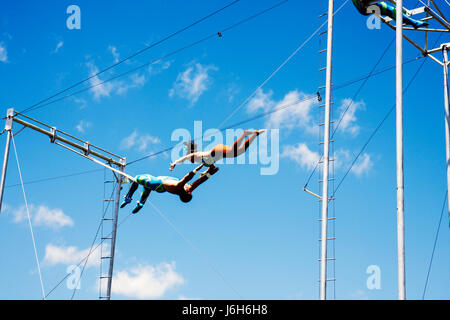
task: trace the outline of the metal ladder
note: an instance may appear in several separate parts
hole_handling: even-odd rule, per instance
[[[335,201],[334,197],[335,185],[335,167],[334,140],[330,138],[329,176],[329,193],[331,196],[329,199],[327,243],[327,287],[329,287],[329,283],[333,283],[332,290],[327,290],[327,298],[336,298],[336,278],[335,235],[335,223],[336,219],[335,212]],[[327,42],[327,27],[326,23],[318,35],[319,44],[318,47],[318,56],[319,73],[318,78],[319,84],[317,94],[319,102],[318,112],[319,140],[319,153],[323,158],[324,122],[323,124],[325,104],[324,100],[325,94],[325,77],[327,68],[326,64]],[[319,199],[318,221],[319,223],[318,235],[319,248],[318,252],[319,256],[318,260],[319,264],[319,275],[320,273],[320,245],[321,241],[320,237],[321,231],[322,214],[321,210],[322,204],[322,199]],[[323,176],[323,160],[320,160],[318,167],[319,178],[318,183],[319,190],[322,190]],[[327,1],[321,0],[319,5],[322,12],[327,12]],[[328,13],[323,13],[318,16],[320,25],[324,22],[324,19],[328,19]],[[330,119],[333,119],[333,109],[334,103],[331,98],[330,113]],[[330,136],[334,130],[334,121],[330,120]],[[325,8],[322,7],[325,2]]]
[[[101,229],[100,260],[99,290],[99,300],[108,300],[107,292],[106,290],[109,277],[108,273],[110,265],[112,241],[112,234],[114,219],[114,199],[115,189],[119,186],[113,176],[111,179],[107,180],[107,175],[105,169],[104,179],[103,202],[102,206]]]

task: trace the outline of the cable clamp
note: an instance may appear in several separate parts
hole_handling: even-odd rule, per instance
[[[56,127],[52,127],[50,131],[51,131],[50,142],[53,143],[55,142],[56,138],[56,131],[57,131]]]
[[[90,153],[90,144],[89,142],[85,142],[84,145],[85,150],[84,151],[85,156],[88,156]]]

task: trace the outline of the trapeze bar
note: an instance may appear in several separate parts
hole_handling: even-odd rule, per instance
[[[57,135],[56,134],[56,129],[52,128],[48,131],[39,127],[22,120],[15,117],[14,116],[13,121],[18,123],[24,126],[46,135],[50,138],[51,142],[55,142],[57,140],[63,143],[71,146],[81,151],[85,154],[90,154],[101,159],[110,163],[121,167],[127,165],[122,157],[119,162],[118,161],[106,156],[99,153],[93,150],[85,145],[80,145],[74,142]]]

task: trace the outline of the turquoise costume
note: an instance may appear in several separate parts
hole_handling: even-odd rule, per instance
[[[380,8],[380,14],[391,18],[395,20],[396,18],[396,8],[393,6],[383,1],[363,0],[352,0],[353,4],[362,15],[369,15],[373,13],[368,9],[372,4]],[[403,22],[416,28],[429,25],[425,22],[416,20],[409,17],[403,13]]]
[[[142,208],[151,192],[151,191],[155,191],[159,193],[167,192],[164,187],[163,181],[168,180],[179,181],[179,179],[175,177],[165,176],[158,176],[156,177],[149,174],[144,174],[142,175],[137,175],[135,178],[136,182],[133,182],[125,198],[120,207],[122,208],[131,202],[133,194],[137,190],[139,185],[142,185],[144,190],[143,191],[140,199],[137,203],[137,206],[133,209],[132,213],[136,213]]]

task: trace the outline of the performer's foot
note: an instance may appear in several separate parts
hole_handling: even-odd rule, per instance
[[[257,136],[267,131],[265,130],[267,129],[259,129],[261,130],[256,130],[255,132]]]
[[[428,26],[428,22],[418,21],[414,21],[413,24],[412,24],[415,29],[422,27],[426,27]]]
[[[210,167],[207,171],[212,175],[216,173],[219,169],[218,167],[214,166],[212,167]]]
[[[137,202],[137,204],[135,208],[133,209],[132,213],[134,214],[141,210],[143,206],[143,204],[139,202]]]
[[[124,207],[132,201],[132,199],[128,197],[125,196],[125,197],[122,203],[121,202],[120,208],[123,208]]]

